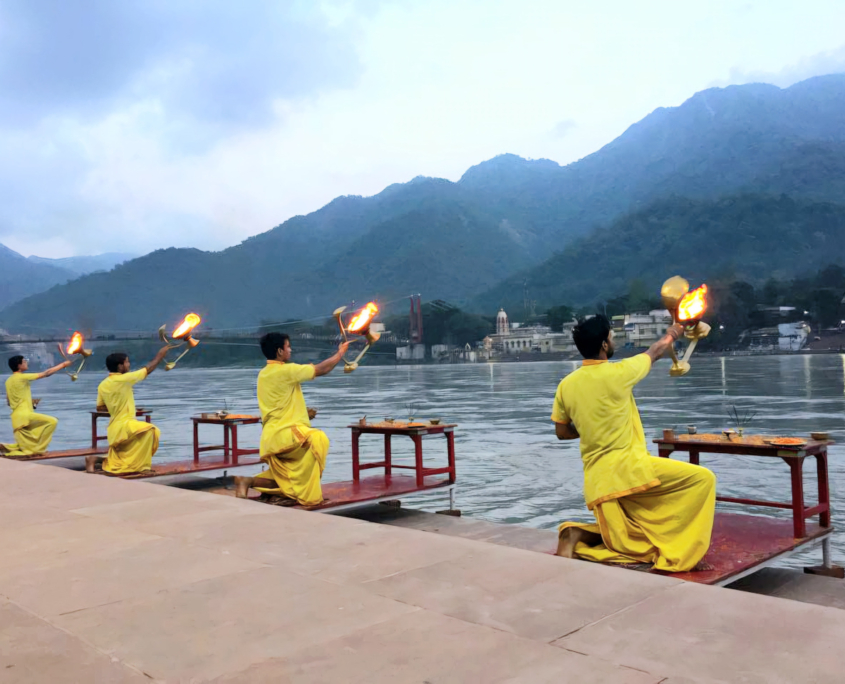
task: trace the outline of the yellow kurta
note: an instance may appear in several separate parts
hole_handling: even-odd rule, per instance
[[[46,452],[50,443],[58,422],[56,418],[34,412],[30,384],[40,376],[36,373],[28,373],[16,372],[5,383],[7,402],[11,409],[11,420],[16,442],[12,444],[4,444],[5,455],[15,457],[29,456]]]
[[[160,433],[159,429],[151,424],[137,420],[133,386],[147,377],[147,370],[143,368],[137,371],[125,373],[112,373],[98,386],[97,406],[106,406],[110,415],[110,419],[107,432],[109,447],[108,455],[103,464],[103,470],[116,474],[135,473],[150,470],[152,458],[158,448]]]
[[[703,558],[710,544],[715,505],[715,476],[707,469],[686,463],[653,457],[648,452],[640,418],[633,395],[633,387],[650,372],[651,362],[649,355],[641,354],[617,363],[586,360],[584,365],[561,381],[555,396],[552,420],[558,423],[573,423],[580,434],[581,455],[584,466],[584,490],[587,506],[596,516],[597,524],[562,523],[559,529],[577,527],[601,534],[603,544],[595,547],[579,544],[574,551],[579,558],[604,562],[650,562],[659,570],[678,572],[691,569]]]
[[[263,474],[264,478],[274,480],[277,487],[254,485],[258,491],[288,497],[304,505],[316,505],[323,501],[320,481],[324,470],[330,442],[324,432],[311,427],[300,383],[313,380],[315,376],[315,366],[279,362],[270,360],[258,376],[257,391],[263,426],[260,447],[260,459],[268,464],[270,478]]]

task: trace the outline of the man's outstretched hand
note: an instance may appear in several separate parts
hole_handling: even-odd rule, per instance
[[[307,410],[308,415],[309,419],[314,419],[317,415],[317,410],[309,407]]]

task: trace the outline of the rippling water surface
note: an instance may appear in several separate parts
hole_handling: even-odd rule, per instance
[[[456,441],[458,464],[458,505],[467,516],[550,529],[563,519],[592,519],[582,500],[582,472],[577,442],[557,442],[549,415],[558,380],[578,367],[574,362],[525,363],[398,367],[363,367],[349,376],[337,371],[304,386],[307,403],[321,411],[314,424],[328,432],[332,445],[324,481],[351,479],[349,424],[366,414],[370,420],[408,417],[409,405],[417,418],[439,417],[458,424]],[[670,378],[665,360],[635,390],[647,436],[653,439],[663,428],[696,425],[700,433],[730,427],[726,410],[735,404],[740,412],[757,411],[748,432],[807,435],[811,431],[828,431],[840,444],[830,448],[830,473],[834,524],[845,514],[845,393],[845,355],[722,358],[693,357],[693,371],[684,378]],[[191,457],[191,414],[228,407],[229,412],[256,413],[255,384],[257,369],[231,369],[158,371],[136,387],[136,404],[153,409],[154,423],[162,429],[162,443],[156,459],[175,460]],[[53,442],[53,449],[81,447],[90,441],[89,410],[94,403],[100,375],[87,372],[75,383],[60,375],[34,384],[34,395],[44,398],[39,409],[59,418],[60,424]],[[717,473],[721,495],[788,500],[790,491],[787,465],[775,459],[702,455],[702,463]],[[406,504],[426,509],[443,508],[443,493],[418,496]],[[425,455],[445,462],[445,439],[425,441]],[[807,460],[805,478],[807,502],[815,502],[815,463]],[[362,459],[379,454],[381,439],[362,437]],[[412,459],[410,440],[394,439],[394,459]],[[241,440],[245,447],[258,442],[259,426],[241,427]],[[845,564],[845,534],[837,532],[834,541],[834,560]],[[7,407],[0,416],[0,441],[12,439]],[[204,427],[208,441],[219,442],[218,427]],[[788,511],[757,511],[789,517]],[[796,557],[784,564],[800,565],[804,559]],[[720,503],[725,510],[742,508]]]

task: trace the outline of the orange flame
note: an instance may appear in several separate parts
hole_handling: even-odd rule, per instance
[[[71,340],[66,350],[66,354],[70,355],[78,353],[82,351],[84,340],[81,332],[75,331],[72,336]]]
[[[179,326],[173,331],[172,336],[175,339],[180,339],[189,335],[194,328],[198,326],[201,322],[200,316],[194,313],[188,313]]]
[[[350,332],[358,332],[366,329],[373,318],[377,314],[379,310],[377,306],[374,302],[369,302],[352,320],[347,329]]]
[[[707,301],[706,297],[708,290],[706,284],[702,284],[699,288],[687,293],[682,299],[678,307],[678,320],[682,322],[695,321],[700,319],[707,309]]]

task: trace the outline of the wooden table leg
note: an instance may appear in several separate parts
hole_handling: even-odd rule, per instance
[[[826,449],[816,455],[819,504],[825,505],[828,507],[819,514],[819,523],[821,527],[830,527],[830,499],[828,473],[827,454]]]
[[[411,435],[412,440],[414,441],[415,449],[415,457],[416,479],[417,486],[422,487],[424,483],[423,464],[422,439],[421,435]]]
[[[223,424],[224,436],[223,453],[224,451],[224,462],[228,462],[230,454],[230,445],[229,428],[228,424],[224,422]]]
[[[392,459],[391,438],[391,434],[384,434],[384,447],[385,475],[389,477],[392,473]]]
[[[193,460],[195,465],[199,463],[199,452],[198,429],[198,422],[194,420],[193,425]]]
[[[456,464],[455,453],[454,432],[446,432],[448,457],[449,475],[449,479],[450,483],[456,483]]]
[[[98,443],[97,422],[98,416],[95,414],[91,414],[91,447],[96,450],[98,447]]]
[[[237,424],[232,424],[229,426],[231,434],[231,442],[232,464],[237,466],[238,462],[239,452],[238,443]]]
[[[359,447],[360,431],[353,428],[351,432],[352,438],[352,467],[353,481],[358,482],[360,478],[359,457]]]
[[[794,529],[794,536],[797,540],[806,536],[806,528],[804,516],[803,470],[803,458],[784,458],[790,468],[792,491],[792,505]]]
[[[697,450],[690,450],[689,455],[689,463],[696,465],[700,465],[699,458],[701,453]]]

